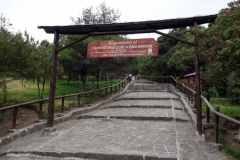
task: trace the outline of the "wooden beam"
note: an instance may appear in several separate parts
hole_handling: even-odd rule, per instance
[[[126,34],[132,34],[145,33],[149,33],[156,32],[156,30],[154,29],[148,29],[144,30],[139,30],[125,31],[116,31],[102,32],[92,32],[88,34],[92,36],[103,35],[111,35]]]
[[[164,33],[157,31],[154,32],[156,33],[166,37],[179,41],[183,43],[185,43],[192,46],[195,46],[195,44],[187,41],[185,40],[179,39],[181,38],[174,37]]]
[[[57,50],[57,52],[58,52],[75,44],[78,42],[79,42],[91,36],[106,35],[111,35],[126,34],[131,34],[146,33],[151,33],[157,31],[154,29],[149,29],[147,30],[143,30],[127,31],[118,31],[102,32],[92,32],[85,36],[67,45],[66,45],[63,47]]]
[[[195,86],[196,96],[195,107],[197,111],[197,130],[199,135],[202,135],[202,112],[201,103],[200,84],[200,78],[199,67],[200,69],[199,63],[198,46],[198,42],[196,30],[197,28],[197,23],[195,20],[194,25],[194,29],[195,33],[194,31],[195,48],[195,84],[196,82]]]
[[[57,59],[59,36],[59,34],[57,30],[55,30],[54,35],[54,42],[53,55],[51,69],[51,75],[50,86],[49,99],[48,112],[48,116],[47,121],[48,127],[53,127],[54,112],[55,96],[56,83],[57,69]]]
[[[76,43],[81,41],[91,36],[89,34],[85,36],[67,45],[66,45],[63,47],[59,49],[57,49],[57,52],[61,52],[60,51],[73,45]]]

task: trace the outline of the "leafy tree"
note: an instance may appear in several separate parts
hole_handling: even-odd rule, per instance
[[[48,42],[47,40],[43,40],[40,44],[37,49],[37,53],[34,58],[37,65],[36,68],[34,75],[34,79],[36,79],[37,85],[38,86],[38,90],[39,98],[41,98],[43,94],[46,82],[46,81],[50,79],[51,65],[50,67],[51,63],[52,53],[53,49],[53,45]]]
[[[140,74],[147,75],[156,75],[167,76],[171,75],[176,76],[182,76],[190,72],[191,73],[194,69],[194,54],[193,47],[190,46],[169,38],[162,36],[160,37],[159,37],[157,41],[159,44],[159,54],[157,57],[145,58],[143,64],[141,65],[141,69]],[[191,27],[187,28],[186,27],[182,28],[176,28],[171,30],[168,34],[174,37],[176,37],[187,40],[188,41],[193,42],[193,36],[192,32],[193,28]]]
[[[200,28],[198,31],[199,46],[199,50],[201,57],[201,59],[206,65],[203,71],[205,71],[205,75],[204,77],[211,81],[214,79],[222,79],[228,76],[233,72],[238,75],[240,74],[239,70],[240,64],[240,37],[239,39],[240,31],[240,1],[235,1],[237,2],[232,2],[228,3],[229,10],[225,10],[225,14],[219,14],[216,19],[214,24],[213,24],[207,28]]]
[[[33,60],[36,44],[33,38],[29,36],[27,32],[25,32],[23,36],[23,34],[19,32],[15,34],[14,34],[10,31],[9,30],[11,26],[11,24],[2,14],[0,17],[0,22],[1,26],[0,31],[0,80],[0,86],[2,87],[4,95],[4,104],[6,101],[7,91],[6,82],[5,78],[7,73],[10,72],[17,74],[19,77],[24,78],[29,78],[32,76],[31,72],[35,70],[31,65],[35,66],[34,65]]]
[[[113,35],[109,36],[107,35],[105,36],[96,36],[90,37],[76,44],[70,48],[61,52],[59,56],[59,62],[63,65],[64,71],[68,76],[68,84],[72,77],[81,77],[81,81],[83,82],[84,90],[88,90],[97,85],[98,85],[101,80],[101,76],[103,71],[107,71],[105,73],[117,71],[113,69],[121,69],[118,67],[112,67],[118,64],[127,64],[128,60],[127,58],[97,58],[87,59],[87,46],[91,41],[96,40],[110,40],[123,39],[123,37],[118,35]],[[109,7],[104,3],[99,4],[97,8],[97,12],[95,14],[92,7],[85,8],[82,13],[77,19],[71,18],[73,24],[80,25],[85,24],[108,23],[113,23],[118,21],[120,17],[118,10],[114,10]],[[74,41],[84,36],[81,35],[63,35],[60,41],[60,44],[65,44]],[[89,87],[88,84],[88,76],[91,75],[96,76],[97,80],[97,83]]]

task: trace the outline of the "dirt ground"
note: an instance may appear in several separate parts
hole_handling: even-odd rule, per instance
[[[239,126],[235,125],[232,123],[228,123],[225,128],[222,129],[224,139],[225,139],[226,144],[227,144],[231,147],[238,151],[240,151],[240,143],[235,141],[234,139],[235,135],[237,135],[239,131]],[[205,134],[206,140],[208,142],[210,142],[215,143],[214,136],[210,133],[215,130],[213,129],[204,129],[203,133]],[[213,121],[211,118],[210,123],[214,124],[214,119]],[[203,123],[206,123],[206,121],[207,120],[203,119]]]
[[[30,106],[28,107],[20,108],[18,111],[17,122],[17,126],[16,124],[17,129],[21,129],[25,127],[29,126],[35,123],[39,119],[37,111],[32,108],[35,108]],[[3,121],[0,120],[0,138],[9,135],[7,134],[11,134],[8,130],[12,128],[13,115],[13,111],[11,110],[7,110],[3,119]],[[100,100],[98,99],[94,100],[93,103],[89,104],[85,104],[80,107],[83,108],[84,108],[97,103],[101,101],[105,101],[105,100],[110,98],[110,92],[107,97],[104,97],[104,95],[102,95]],[[73,110],[75,110],[76,106],[70,106],[72,107],[67,106],[63,107],[65,108],[64,113],[68,113]],[[61,114],[61,111],[59,111],[54,114],[54,117],[57,117],[60,112]],[[46,121],[47,120],[46,117],[42,116],[44,117],[42,119]],[[117,93],[113,93],[114,96]]]

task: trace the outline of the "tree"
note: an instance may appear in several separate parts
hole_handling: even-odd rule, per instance
[[[33,60],[33,56],[35,52],[36,47],[36,43],[35,43],[33,38],[29,36],[29,34],[25,31],[24,36],[23,34],[19,32],[15,34],[14,34],[10,31],[9,30],[12,25],[2,14],[0,17],[0,22],[1,26],[0,31],[0,81],[0,87],[2,87],[4,95],[4,104],[6,101],[7,91],[6,82],[5,78],[7,73],[10,72],[14,73],[18,76],[22,78],[29,78],[32,76],[31,72],[35,70],[33,66],[34,66]]]
[[[148,57],[144,58],[143,62],[140,69],[141,69],[140,74],[147,75],[156,75],[167,76],[171,75],[176,76],[182,76],[194,70],[194,56],[193,47],[177,41],[163,36],[160,36],[157,41],[159,44],[159,52],[157,57],[153,57],[149,58]],[[188,41],[193,42],[193,36],[192,32],[193,28],[191,27],[188,28],[185,27],[181,28],[176,28],[171,30],[168,34],[174,37],[176,37],[187,40]]]
[[[34,80],[35,78],[37,83],[38,89],[38,94],[39,98],[41,98],[43,94],[46,82],[46,81],[50,79],[51,65],[50,67],[51,62],[53,47],[54,46],[47,41],[48,40],[43,40],[40,44],[37,49],[37,53],[34,58],[37,63],[36,69],[34,74]]]
[[[210,81],[218,79],[223,79],[228,76],[234,71],[236,75],[240,75],[239,67],[240,67],[240,26],[240,1],[235,1],[237,2],[232,2],[228,3],[229,8],[228,10],[224,9],[225,11],[224,13],[220,12],[216,19],[214,23],[207,28],[201,28],[198,30],[199,50],[201,57],[201,61],[206,64],[205,68],[203,70],[205,75],[204,78],[206,78]]]
[[[91,41],[96,40],[110,40],[123,39],[123,37],[118,35],[113,35],[109,36],[94,36],[84,40],[74,45],[68,49],[61,52],[59,56],[59,62],[64,66],[64,71],[68,76],[68,82],[72,77],[76,77],[80,76],[84,86],[84,90],[88,90],[99,84],[103,71],[110,72],[114,72],[112,71],[118,67],[113,67],[115,63],[126,63],[128,58],[97,58],[87,59],[87,46]],[[118,10],[114,10],[109,7],[103,2],[97,6],[97,11],[95,14],[92,7],[87,8],[83,9],[82,13],[77,19],[71,18],[73,24],[80,25],[84,24],[109,23],[113,23],[118,21],[120,17]],[[63,35],[60,40],[60,44],[64,45],[65,44],[73,41],[78,39],[82,37],[82,35]],[[88,84],[88,76],[91,75],[96,76],[97,80],[97,83],[89,87]]]

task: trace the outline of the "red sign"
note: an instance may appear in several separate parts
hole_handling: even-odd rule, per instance
[[[149,56],[158,56],[158,43],[152,38],[149,38],[145,39],[133,39],[113,40],[92,41],[88,46],[87,57],[90,58],[95,58],[114,57],[130,57]]]
[[[195,82],[195,76],[192,76],[188,77],[188,84],[194,84]]]

